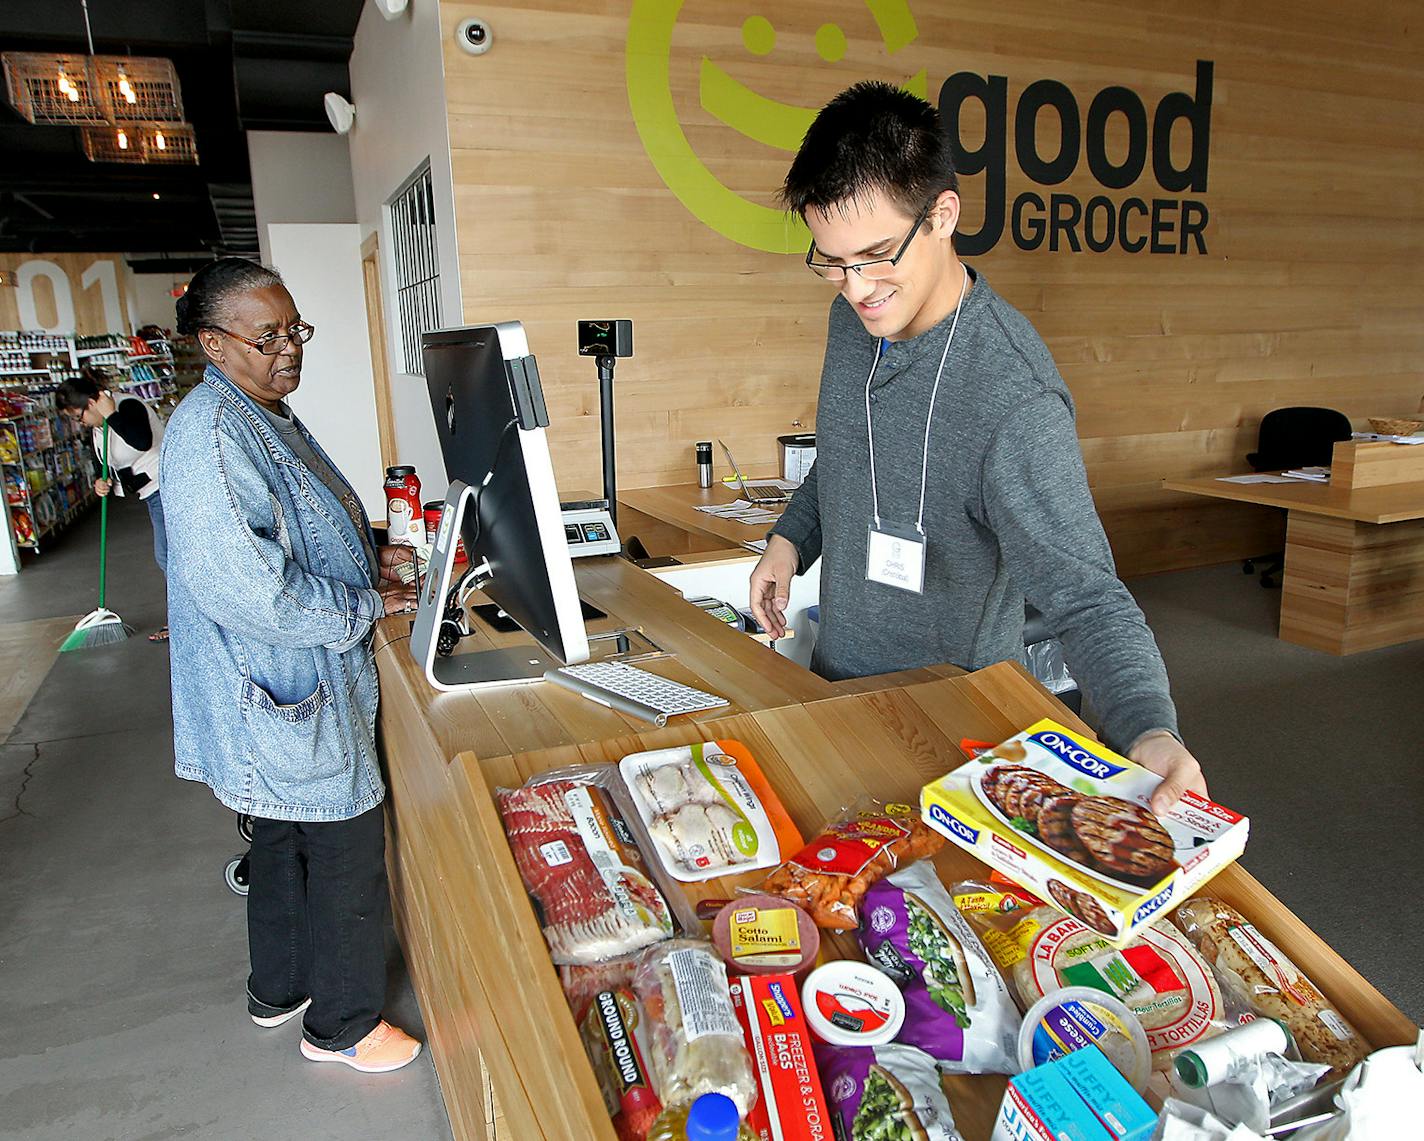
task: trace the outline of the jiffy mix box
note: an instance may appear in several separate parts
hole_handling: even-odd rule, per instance
[[[1243,852],[1249,829],[1249,819],[1190,792],[1160,820],[1147,806],[1160,778],[1100,744],[1045,719],[923,788],[920,805],[925,822],[994,868],[1063,909],[1120,948],[1150,921],[1160,918]]]

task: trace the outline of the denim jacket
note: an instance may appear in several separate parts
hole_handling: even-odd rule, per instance
[[[370,637],[384,607],[357,526],[340,502],[280,440],[256,404],[211,364],[203,382],[184,399],[167,424],[160,471],[169,543],[168,592],[176,775],[208,783],[221,803],[234,810],[272,819],[326,821],[352,818],[381,802],[385,793],[374,746],[378,685]]]

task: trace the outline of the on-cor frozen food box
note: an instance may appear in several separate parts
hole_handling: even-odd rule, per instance
[[[924,787],[920,798],[924,822],[1008,877],[1046,898],[1120,948],[1145,926],[1165,914],[1242,853],[1249,831],[1249,819],[1189,791],[1163,818],[1152,813],[1147,805],[1161,778],[1101,745],[1047,718]]]

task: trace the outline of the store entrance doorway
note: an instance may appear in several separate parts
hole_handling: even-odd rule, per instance
[[[376,414],[381,462],[384,469],[397,463],[383,304],[381,286],[378,239],[374,232],[361,245],[362,269],[376,404]]]

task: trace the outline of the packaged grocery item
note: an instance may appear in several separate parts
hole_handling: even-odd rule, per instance
[[[832,1137],[830,1116],[813,1054],[813,1045],[794,978],[788,974],[734,979],[730,985],[732,1002],[757,1069],[760,1097],[746,1120],[757,1141],[825,1141]]]
[[[1175,916],[1177,925],[1215,970],[1227,990],[1260,1016],[1278,1019],[1287,1026],[1304,1060],[1330,1065],[1332,1076],[1340,1077],[1370,1052],[1364,1039],[1290,959],[1231,906],[1218,899],[1205,897],[1186,901]]]
[[[1136,1091],[1144,1090],[1151,1076],[1151,1057],[1146,1036],[1137,1018],[1125,1005],[1109,995],[1090,987],[1070,986],[1055,990],[1032,1005],[1025,1016],[1018,1039],[1018,1057],[1020,1068],[1026,1070],[1052,1062],[1076,1051],[1091,1047],[1098,1048]]]
[[[1161,819],[1148,808],[1161,777],[1050,720],[1044,720],[923,788],[920,805],[925,820],[945,836],[1122,947],[1142,927],[1161,917],[1242,853],[1249,830],[1249,820],[1190,791]]]
[[[497,789],[497,802],[520,876],[533,903],[555,964],[589,964],[628,954],[678,933],[697,929],[697,918],[674,885],[658,882],[661,873],[649,864],[616,796],[617,780],[613,766],[583,766],[544,774],[518,789]]]
[[[559,966],[560,982],[569,1006],[576,1022],[581,1021],[594,997],[600,992],[607,990],[630,989],[636,965],[636,957],[627,957],[596,964],[586,965],[571,964]]]
[[[686,882],[697,882],[725,874],[773,866],[803,843],[800,835],[745,745],[730,739],[627,755],[618,767],[641,819],[656,844],[661,863],[674,878]]]
[[[905,1016],[904,998],[892,979],[876,967],[851,960],[835,960],[811,972],[802,987],[802,998],[808,1022],[819,1040],[836,1045],[865,1047],[890,1043],[897,1037]]]
[[[817,1044],[815,1056],[832,1113],[839,1119],[835,1135],[844,1141],[961,1141],[933,1058],[914,1047],[894,1044],[865,1049]]]
[[[648,1141],[757,1141],[749,1127],[743,1124],[734,1103],[723,1094],[709,1093],[700,1096],[693,1101],[668,1107],[654,1124],[648,1135]]]
[[[983,945],[956,908],[928,860],[898,870],[869,888],[863,901],[859,942],[869,961],[882,969],[904,992],[906,1016],[896,1040],[926,1050],[947,1073],[1016,1073],[1019,1068],[1014,1050],[1021,1016]]]
[[[1153,1133],[1158,1116],[1097,1048],[1091,1045],[1010,1079],[990,1141],[1146,1141]]]
[[[764,895],[744,895],[727,903],[715,914],[712,930],[713,942],[724,959],[734,970],[749,974],[789,974],[804,976],[814,964],[820,948],[820,931],[803,909],[786,899]]]
[[[594,995],[579,1023],[580,1036],[620,1141],[643,1141],[663,1108],[653,1088],[648,1061],[648,1029],[641,1005],[630,990],[603,990]]]
[[[1207,1039],[1235,1024],[1208,964],[1172,925],[1164,921],[1142,929],[1124,948],[1116,948],[1103,936],[1053,908],[1042,906],[1023,913],[1003,938],[988,944],[991,955],[1012,981],[1019,1000],[1026,1007],[1065,986],[1089,987],[1123,1002],[1145,1030],[1154,1068],[1169,1069],[1171,1052]]]
[[[868,886],[896,868],[937,852],[944,840],[921,821],[912,806],[864,799],[830,822],[822,833],[769,875],[760,888],[766,893],[785,897],[805,908],[820,928],[854,930],[858,923],[858,906]]]
[[[731,1001],[725,965],[709,943],[679,939],[649,949],[640,956],[633,987],[649,1016],[652,1033],[652,1062],[657,1093],[665,1106],[681,1105],[707,1093],[722,1093],[732,1099],[743,1118],[757,1099],[757,1081]]]
[[[1284,1055],[1292,1042],[1284,1023],[1271,1018],[1256,1018],[1191,1048],[1180,1051],[1174,1057],[1174,1070],[1181,1083],[1190,1088],[1203,1088],[1229,1079],[1251,1063],[1266,1054]]]

